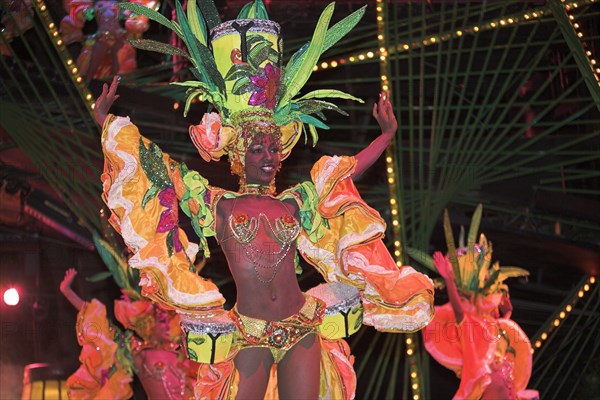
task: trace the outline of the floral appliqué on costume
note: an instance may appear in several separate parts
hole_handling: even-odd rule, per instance
[[[278,65],[279,59],[279,53],[272,47],[272,43],[265,38],[259,35],[249,35],[247,41],[248,54],[243,54],[240,49],[234,48],[231,52],[230,57],[233,64],[223,80],[228,81],[234,81],[234,85],[232,90],[233,94],[239,95],[250,92],[253,93],[248,102],[249,105],[256,106],[262,105],[268,109],[274,109],[276,105],[276,96],[279,89],[280,69],[274,65]],[[259,67],[266,61],[268,61],[264,68]]]
[[[153,143],[146,147],[143,140],[140,138],[139,151],[140,163],[151,185],[146,191],[142,200],[142,208],[144,208],[149,201],[158,196],[160,205],[167,208],[161,213],[156,230],[157,233],[167,233],[166,240],[169,256],[173,255],[173,251],[178,252],[183,251],[183,246],[178,237],[178,204],[175,190],[169,177],[167,168],[162,158],[162,154],[157,146]]]
[[[249,100],[249,104],[253,106],[264,104],[265,108],[274,109],[276,105],[276,96],[279,88],[280,72],[279,68],[273,67],[273,65],[269,63],[264,67],[264,76],[254,76],[250,77],[251,81],[256,87],[256,88]]]

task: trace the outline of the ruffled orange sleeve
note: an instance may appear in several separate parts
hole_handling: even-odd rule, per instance
[[[504,344],[501,350],[503,354],[510,351],[513,355],[514,359],[514,365],[513,374],[515,389],[518,392],[525,391],[530,379],[532,371],[532,349],[530,341],[526,334],[516,322],[509,319],[501,318],[496,320],[506,340],[500,342]]]
[[[435,315],[431,323],[422,330],[425,348],[434,359],[447,368],[453,370],[461,380],[459,388],[453,399],[479,399],[491,381],[490,375],[491,371],[489,365],[493,359],[497,343],[494,323],[487,323],[474,312],[469,312],[469,306],[465,303],[464,310],[464,317],[460,324],[456,323],[454,312],[450,303],[435,308]]]
[[[433,283],[426,275],[419,273],[409,266],[398,267],[382,241],[386,226],[379,213],[364,202],[350,178],[356,163],[354,157],[322,157],[310,171],[316,196],[302,196],[307,199],[315,198],[314,213],[309,212],[310,205],[301,204],[301,215],[307,215],[314,223],[303,221],[303,232],[298,242],[298,248],[305,259],[317,268],[326,280],[344,282],[360,289],[365,311],[363,322],[381,331],[400,332],[412,332],[423,328],[433,318]],[[308,191],[305,184],[302,191]]]
[[[114,340],[116,328],[110,325],[107,319],[105,306],[95,299],[90,302],[86,302],[78,314],[76,329],[78,342],[82,347],[80,355],[81,366],[75,373],[68,378],[67,383],[68,394],[70,399],[128,399],[134,395],[131,387],[132,377],[117,361],[117,351],[118,345]]]
[[[105,158],[104,171],[102,175],[103,189],[103,199],[112,212],[110,222],[122,236],[125,242],[134,255],[129,260],[129,266],[140,269],[142,293],[166,307],[185,311],[224,303],[224,299],[214,284],[198,276],[193,270],[193,264],[199,246],[189,241],[185,233],[178,225],[178,200],[187,192],[181,174],[181,165],[174,162],[153,143],[140,135],[136,126],[127,118],[109,115],[103,128],[102,143]]]
[[[491,376],[492,370],[491,366],[495,359],[504,359],[510,353],[510,362],[513,366],[511,377],[516,392],[521,392],[526,389],[531,373],[532,364],[531,345],[526,335],[514,321],[507,319],[484,319],[476,312],[474,307],[466,301],[462,301],[464,315],[464,319],[457,325],[454,312],[450,303],[435,308],[435,317],[430,324],[422,330],[425,348],[435,360],[447,368],[453,370],[461,380],[459,388],[453,399],[475,399],[481,397],[492,380]]]

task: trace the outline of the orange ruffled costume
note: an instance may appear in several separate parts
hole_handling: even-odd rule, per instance
[[[213,187],[197,172],[188,170],[184,164],[174,162],[154,144],[139,134],[137,127],[126,118],[109,115],[103,127],[102,142],[105,158],[103,181],[103,199],[112,211],[110,220],[134,254],[128,265],[140,269],[142,293],[166,307],[192,313],[209,307],[222,306],[224,299],[215,285],[192,272],[196,254],[199,248],[209,255],[206,238],[214,235],[215,210],[219,199],[237,197],[237,193]],[[355,157],[324,157],[316,163],[311,172],[312,182],[304,182],[281,193],[277,198],[282,200],[291,198],[297,201],[300,212],[302,232],[297,241],[297,247],[303,257],[320,272],[327,282],[342,282],[359,288],[365,310],[364,323],[383,331],[398,332],[412,332],[423,328],[433,317],[433,284],[429,278],[408,266],[398,267],[381,240],[385,231],[385,224],[380,215],[363,201],[350,178],[355,166]],[[349,348],[343,340],[328,341],[322,337],[321,398],[349,399],[354,397],[355,379]],[[200,367],[196,398],[229,398],[235,395],[236,374],[231,361]],[[183,230],[178,227],[177,203],[189,217],[200,241],[199,246],[189,241]],[[269,393],[276,393],[272,378]]]
[[[78,313],[76,329],[78,342],[82,347],[80,355],[81,366],[67,381],[69,399],[126,399],[133,397],[133,392],[131,387],[132,377],[131,365],[123,356],[122,352],[126,344],[125,337],[122,332],[108,321],[105,306],[94,298],[91,302],[86,302]]]
[[[513,382],[507,382],[509,392],[516,398],[520,398],[519,392],[525,390],[530,378],[532,364],[531,345],[527,336],[515,322],[509,319],[501,318],[496,319],[491,316],[482,316],[469,301],[463,299],[462,304],[464,317],[460,324],[456,323],[454,312],[450,303],[435,308],[435,315],[431,323],[422,330],[425,346],[427,350],[439,363],[455,372],[461,380],[459,388],[453,399],[480,399],[491,380],[492,370],[502,368],[504,364],[512,369]]]
[[[149,380],[157,381],[160,388],[152,395],[161,397],[166,396],[170,399],[190,397],[193,392],[197,373],[197,364],[185,359],[178,349],[181,338],[181,331],[177,314],[165,321],[165,326],[159,326],[163,335],[156,338],[155,325],[159,322],[154,319],[155,308],[151,302],[144,300],[132,301],[127,298],[115,301],[115,316],[127,330],[123,332],[107,319],[105,306],[96,299],[86,302],[78,314],[77,325],[77,337],[82,349],[80,356],[81,366],[67,381],[69,399],[127,399],[133,396],[131,384],[134,373],[147,375],[157,369],[153,376],[139,377],[145,389]],[[154,350],[152,360],[145,356],[138,357],[144,350]],[[174,376],[178,382],[173,383],[169,381]],[[175,389],[184,391],[172,393]],[[173,376],[164,377],[165,373]]]

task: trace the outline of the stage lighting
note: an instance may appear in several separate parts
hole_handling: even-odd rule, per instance
[[[3,298],[5,303],[10,306],[14,306],[18,304],[19,302],[19,295],[18,291],[14,288],[10,288],[4,292]]]

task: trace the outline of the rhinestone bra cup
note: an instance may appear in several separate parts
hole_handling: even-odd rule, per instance
[[[229,225],[235,240],[241,244],[247,257],[251,262],[258,280],[264,284],[270,284],[276,275],[280,264],[287,255],[290,249],[292,244],[298,236],[301,228],[299,222],[292,216],[288,214],[276,219],[273,225],[265,214],[261,213],[256,217],[250,217],[245,213],[238,213],[229,216]],[[260,224],[268,227],[280,244],[280,248],[274,251],[269,251],[260,248],[254,243]],[[265,271],[268,277],[264,278]]]

